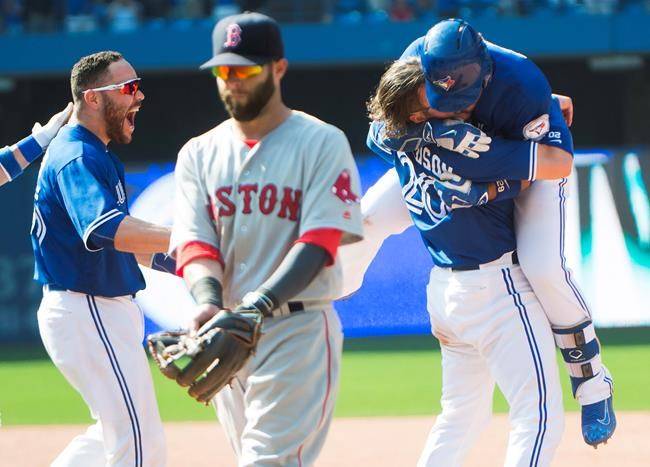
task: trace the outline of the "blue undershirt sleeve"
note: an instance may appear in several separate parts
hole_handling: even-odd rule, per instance
[[[453,172],[466,179],[485,182],[503,179],[526,180],[533,180],[536,172],[537,154],[538,144],[533,141],[517,141],[500,138],[493,138],[489,151],[480,153],[480,158],[472,159],[455,152],[438,147],[434,144],[430,144],[429,148],[436,153],[442,162],[453,168]]]

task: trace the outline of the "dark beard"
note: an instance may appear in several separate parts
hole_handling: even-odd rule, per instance
[[[238,121],[243,122],[251,121],[257,118],[272,96],[275,90],[272,73],[269,73],[267,79],[258,86],[250,95],[249,101],[245,104],[240,104],[233,101],[229,91],[225,91],[220,94],[221,99],[227,111],[231,117]]]
[[[105,99],[105,105],[103,111],[103,116],[106,127],[106,133],[110,140],[119,144],[130,144],[132,137],[124,132],[123,128],[123,124],[127,114],[116,107],[110,99]]]

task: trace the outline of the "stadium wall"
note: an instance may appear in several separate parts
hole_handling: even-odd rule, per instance
[[[0,36],[0,75],[11,76],[65,74],[78,57],[97,50],[114,49],[122,51],[142,70],[193,70],[211,53],[210,37],[212,22],[202,20],[182,29],[167,27],[157,29],[141,29],[125,33],[106,32]],[[622,13],[614,15],[546,15],[521,18],[511,17],[485,17],[473,19],[472,23],[487,39],[522,52],[532,57],[575,57],[650,52],[650,36],[645,32],[650,20],[650,15],[642,13]],[[335,64],[372,64],[384,62],[398,56],[408,43],[422,34],[431,26],[431,22],[362,22],[353,23],[287,24],[282,27],[287,57],[298,66],[319,66]]]

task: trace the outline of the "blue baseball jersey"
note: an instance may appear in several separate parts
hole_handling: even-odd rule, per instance
[[[434,145],[425,125],[421,126],[420,134],[398,142],[386,140],[381,123],[373,123],[367,139],[368,147],[395,166],[402,186],[402,193],[412,218],[435,264],[441,267],[455,267],[480,264],[495,260],[507,252],[517,248],[514,230],[514,202],[510,199],[469,208],[450,210],[444,205],[433,186],[433,181],[445,172],[452,172],[471,180],[492,181],[505,178],[534,180],[538,144],[551,144],[573,153],[573,142],[558,105],[551,97],[550,86],[542,73],[532,62],[522,55],[504,48],[488,43],[488,49],[494,61],[494,71],[492,79],[481,95],[470,122],[494,138],[489,151],[474,160]],[[411,44],[401,58],[417,56],[424,40],[420,38]]]
[[[395,166],[402,188],[402,194],[412,219],[435,265],[442,267],[455,267],[482,264],[493,260],[514,249],[516,244],[514,232],[514,207],[512,199],[489,203],[479,206],[450,210],[442,201],[434,187],[434,180],[439,179],[441,174],[447,172],[462,173],[449,159],[456,154],[436,146],[424,145],[411,152],[396,151],[383,146],[381,142],[383,127],[379,125],[373,125],[367,141],[371,149]]]
[[[113,240],[119,224],[128,213],[128,205],[124,188],[124,168],[116,156],[110,152],[98,137],[81,125],[69,125],[62,128],[49,147],[39,173],[35,195],[34,214],[31,237],[35,260],[35,279],[41,283],[87,294],[111,297],[133,294],[145,287],[144,279],[133,254],[118,251],[113,248]]]

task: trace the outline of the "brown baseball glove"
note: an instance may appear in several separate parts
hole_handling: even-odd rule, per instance
[[[244,365],[248,359],[254,352],[260,337],[262,316],[258,311],[246,309],[239,312],[223,310],[202,326],[196,334],[192,335],[188,332],[163,331],[148,336],[148,348],[162,373],[184,387],[189,386],[188,393],[198,401],[207,405],[217,392],[230,382],[234,376]]]

